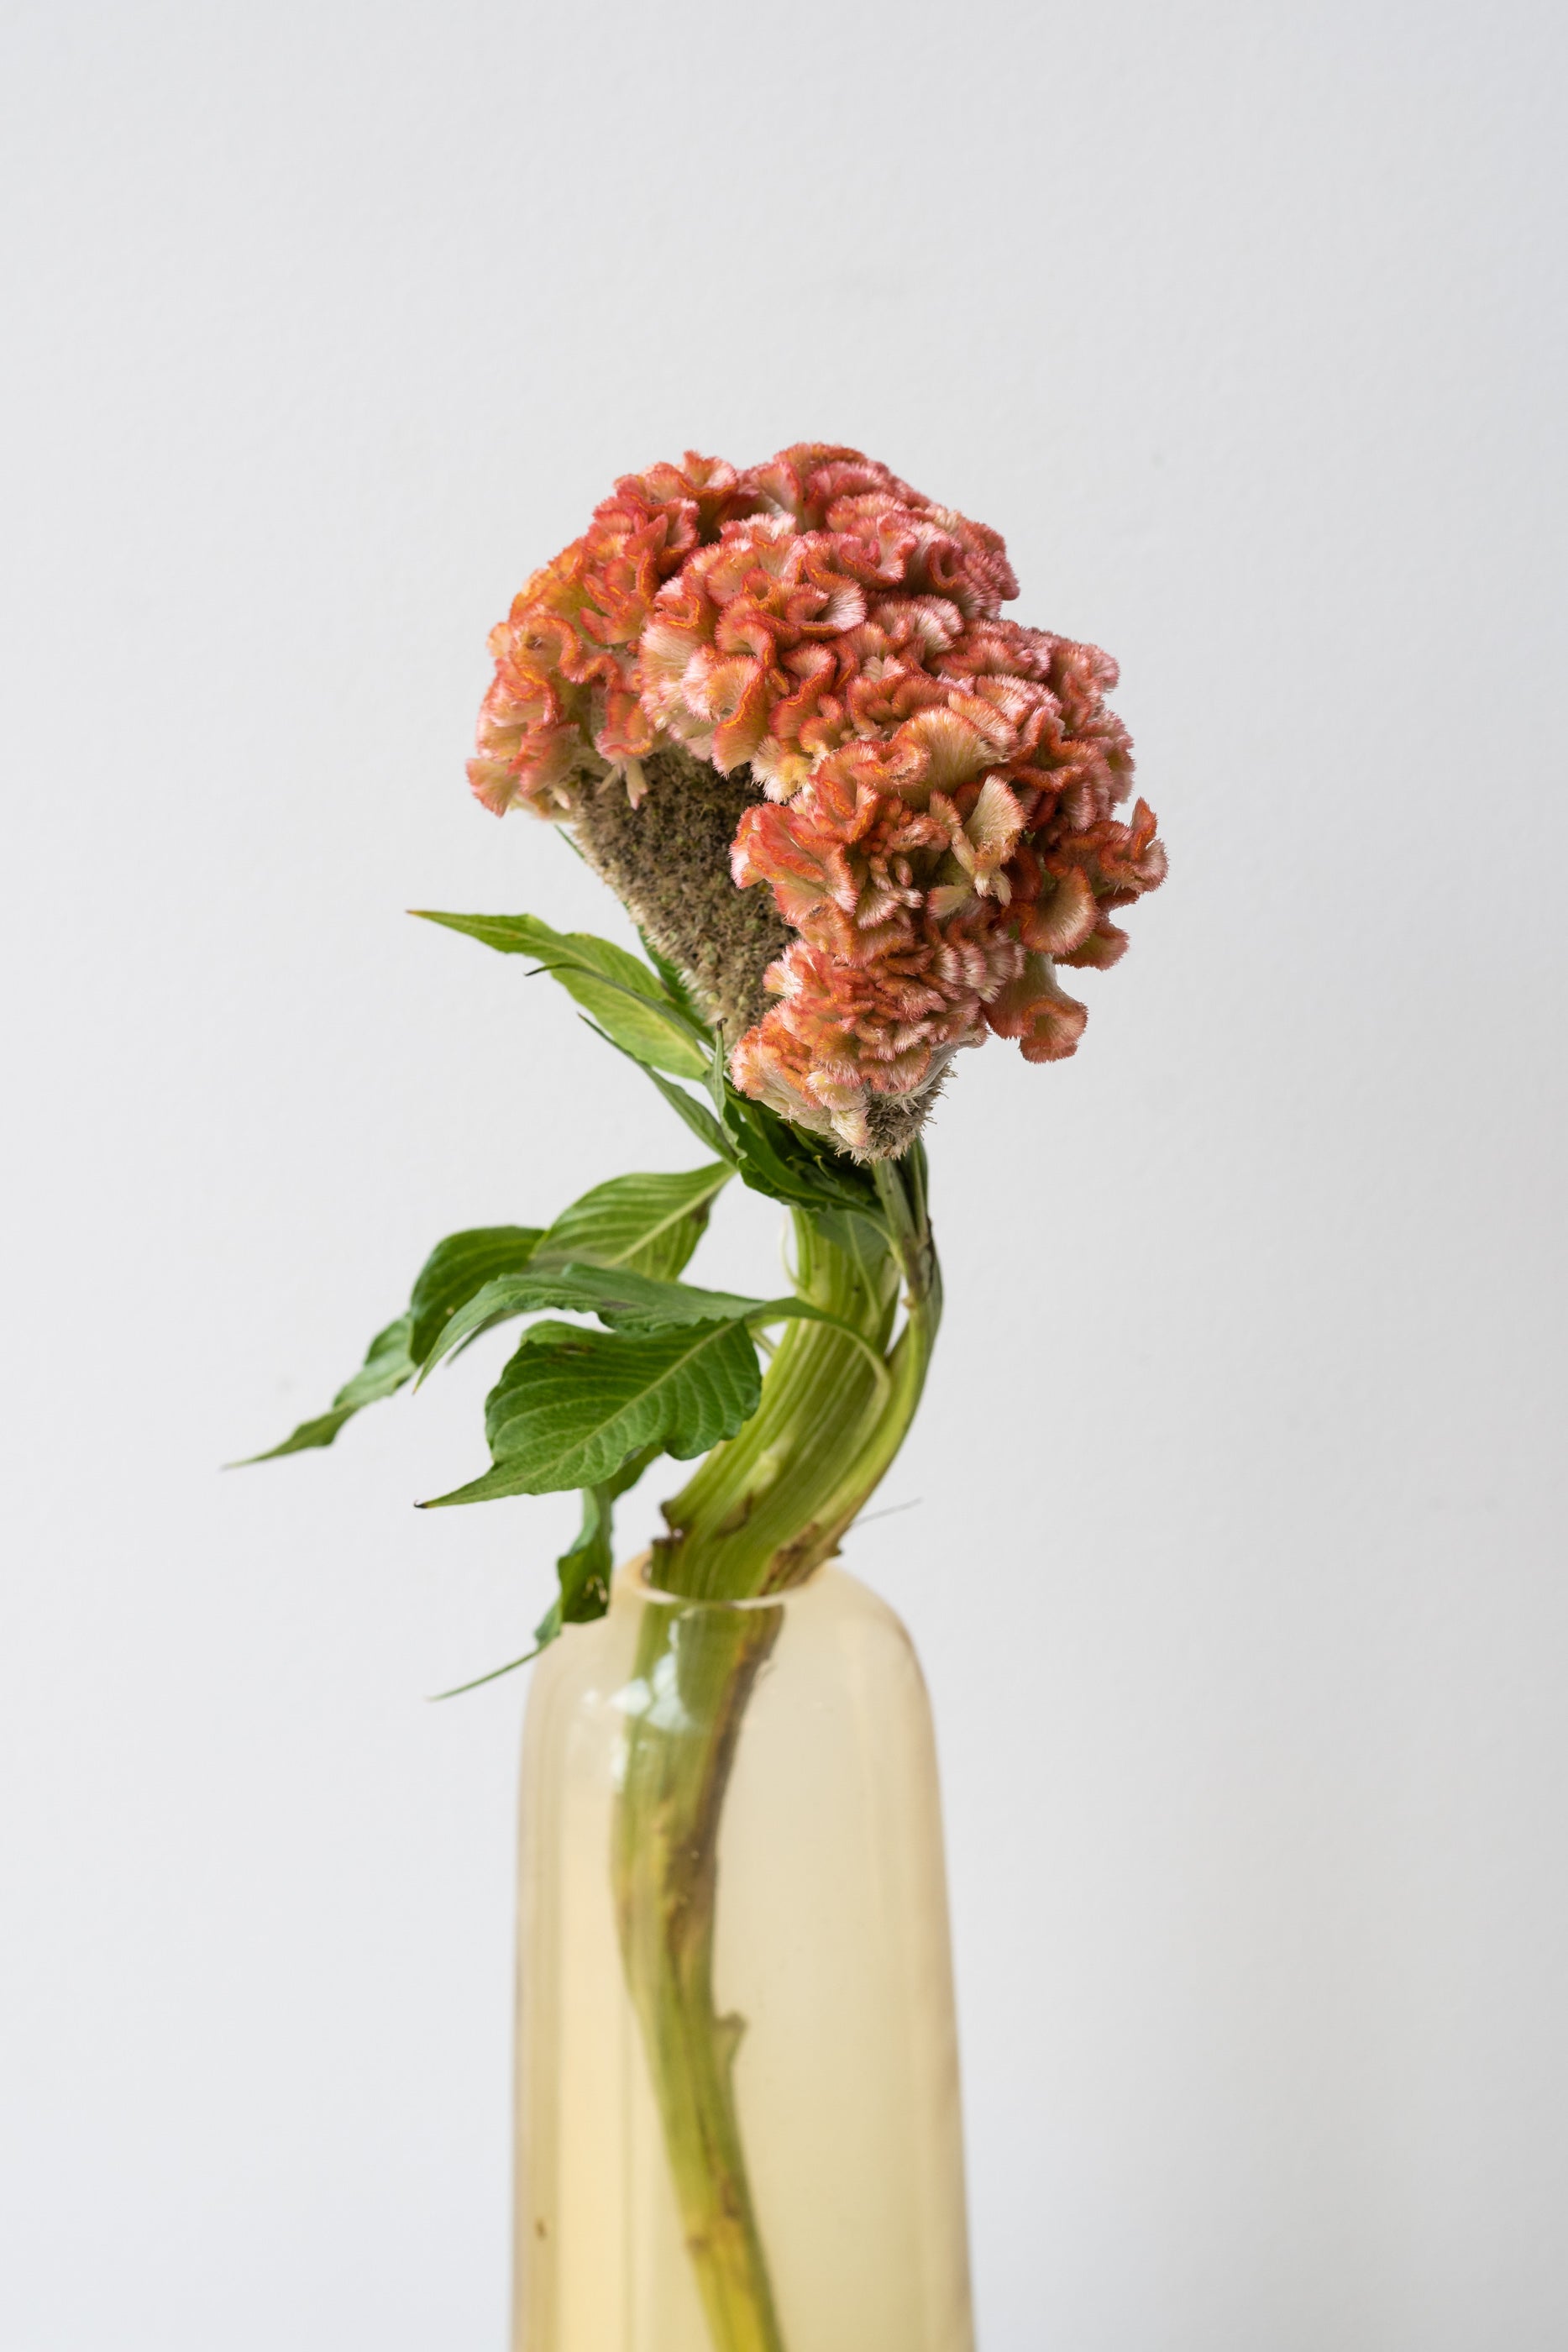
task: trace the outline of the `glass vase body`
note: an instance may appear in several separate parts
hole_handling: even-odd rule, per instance
[[[649,1592],[638,1564],[617,1576],[608,1616],[552,1645],[536,1671],[527,1713],[522,1789],[514,2352],[721,2352],[764,2340],[789,2352],[972,2352],[956,2048],[936,1769],[929,1707],[912,1643],[894,1612],[850,1575],[831,1566],[774,1601],[691,1602]],[[638,1671],[665,1643],[730,1633],[766,1652],[744,1701],[718,1814],[711,1966],[748,2194],[771,2294],[771,2335],[716,2317],[700,2293],[666,2136],[650,2070],[646,2025],[628,1989],[627,1940],[640,1926],[612,1863],[630,1740],[683,1737],[674,1673]]]

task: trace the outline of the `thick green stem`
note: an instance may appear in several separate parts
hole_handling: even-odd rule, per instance
[[[767,1373],[759,1410],[736,1438],[714,1449],[683,1491],[664,1507],[670,1533],[655,1546],[653,1580],[659,1588],[706,1598],[747,1598],[800,1582],[825,1554],[819,1507],[849,1468],[884,1402],[889,1382],[851,1337],[829,1325],[802,1320],[786,1325]],[[879,1360],[896,1309],[896,1269],[886,1253],[865,1267],[822,1237],[808,1216],[795,1217],[796,1287],[800,1295],[826,1308],[862,1334]]]
[[[799,1584],[829,1556],[894,1459],[918,1406],[940,1313],[940,1283],[925,1212],[923,1156],[917,1148],[899,1168],[877,1170],[885,1243],[872,1247],[867,1227],[842,1228],[844,1246],[805,1213],[795,1216],[797,1290],[852,1326],[886,1369],[844,1331],[805,1320],[788,1324],[765,1378],[760,1409],[737,1437],[716,1448],[664,1512],[671,1532],[655,1546],[649,1583],[672,1598],[647,1605],[635,1672],[641,1704],[629,1717],[623,1774],[616,1806],[612,1858],[624,1969],[641,2028],[677,2200],[715,2352],[785,2352],[736,2107],[732,2070],[745,2021],[715,2008],[713,1965],[721,1813],[746,1706],[782,1627],[783,1609],[765,1606],[766,1596]],[[887,1353],[902,1286],[905,1321]]]

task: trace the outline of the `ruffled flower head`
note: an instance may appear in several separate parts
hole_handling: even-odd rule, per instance
[[[1143,801],[1123,820],[1133,767],[1128,734],[1104,701],[1117,667],[1102,651],[1000,617],[1018,587],[998,534],[929,500],[856,450],[801,444],[746,472],[695,456],[621,480],[585,534],[531,579],[489,641],[497,666],[468,774],[485,805],[562,819],[727,1022],[737,1086],[862,1158],[894,1156],[912,1140],[954,1052],[993,1033],[1015,1039],[1031,1062],[1071,1055],[1088,1017],[1057,969],[1110,966],[1127,944],[1112,915],[1164,879],[1166,857]],[[728,838],[727,891],[752,903],[740,925],[685,874],[660,874],[658,844],[691,841]],[[717,971],[731,930],[740,973]]]

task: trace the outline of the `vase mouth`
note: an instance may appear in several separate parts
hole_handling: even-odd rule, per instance
[[[640,1604],[665,1607],[685,1612],[711,1611],[742,1612],[781,1609],[813,1591],[821,1580],[828,1562],[820,1563],[805,1580],[778,1591],[763,1595],[735,1597],[694,1595],[672,1591],[654,1585],[649,1579],[653,1555],[646,1549],[615,1570],[612,1588],[615,1594]]]

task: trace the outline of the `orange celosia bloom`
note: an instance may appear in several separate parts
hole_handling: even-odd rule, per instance
[[[1057,982],[1056,965],[1108,967],[1127,943],[1110,915],[1161,882],[1166,862],[1146,804],[1118,819],[1133,770],[1128,736],[1103,699],[1117,668],[1101,651],[999,617],[1018,588],[998,534],[929,500],[858,451],[801,444],[746,472],[695,456],[621,480],[583,536],[531,579],[489,641],[497,663],[469,777],[485,805],[569,819],[583,791],[618,772],[636,803],[644,757],[675,743],[727,773],[746,765],[766,795],[742,815],[732,853],[737,885],[768,884],[795,940],[768,975],[776,1003],[734,1050],[736,1084],[857,1153],[875,1149],[879,1098],[922,1097],[956,1050],[992,1033],[1014,1038],[1032,1062],[1073,1053],[1087,1013]]]

